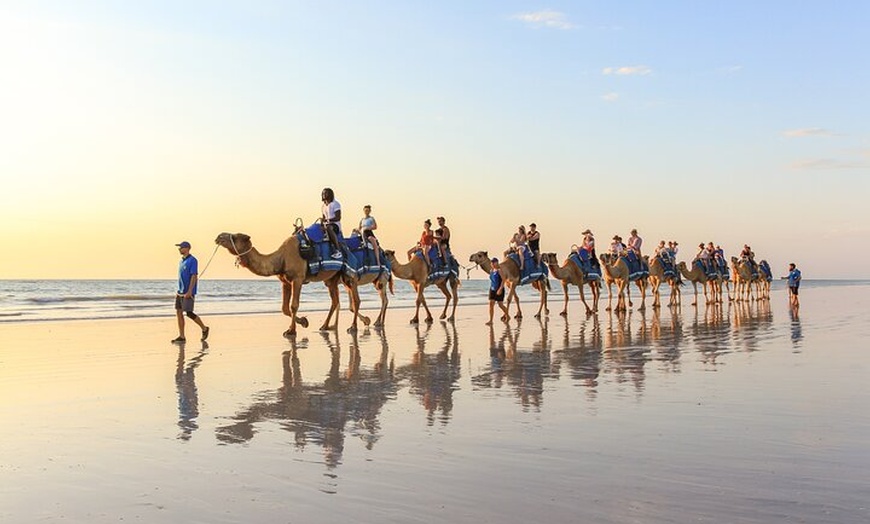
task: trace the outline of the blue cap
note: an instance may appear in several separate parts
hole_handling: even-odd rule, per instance
[[[181,248],[190,248],[191,246],[191,244],[187,241],[183,241],[175,245],[178,247]]]

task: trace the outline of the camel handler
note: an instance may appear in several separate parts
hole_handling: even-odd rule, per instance
[[[799,306],[799,289],[801,278],[801,273],[794,263],[789,264],[788,284],[790,305],[797,307]]]
[[[492,325],[495,305],[497,304],[503,313],[502,320],[506,322],[509,320],[509,313],[507,308],[503,303],[505,292],[504,285],[504,280],[499,271],[499,259],[494,257],[490,260],[492,268],[489,277],[490,278],[489,297],[489,320],[485,325]]]
[[[327,187],[322,190],[322,218],[327,234],[328,238],[334,249],[332,257],[338,259],[342,257],[340,245],[338,241],[338,237],[341,232],[341,205],[335,198],[333,190]]]
[[[181,241],[177,246],[181,255],[178,272],[178,285],[176,293],[175,304],[179,336],[170,342],[177,344],[182,344],[186,342],[185,333],[185,315],[197,324],[202,330],[201,342],[207,340],[209,333],[209,327],[205,325],[200,317],[193,312],[198,279],[198,260],[190,254],[191,244],[186,241]]]

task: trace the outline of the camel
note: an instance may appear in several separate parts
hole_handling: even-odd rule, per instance
[[[604,253],[599,256],[605,280],[608,285],[609,301],[607,311],[611,311],[611,302],[610,283],[612,282],[616,284],[618,290],[617,311],[626,311],[626,294],[628,294],[628,308],[633,306],[628,289],[630,284],[629,278],[630,272],[626,263],[620,256],[612,265],[610,262],[611,258],[610,254]],[[638,309],[645,310],[645,297],[647,282],[647,277],[645,276],[634,280],[641,293],[642,301]]]
[[[693,263],[691,272],[687,267],[685,261],[678,263],[677,266],[683,277],[692,283],[694,290],[694,297],[691,305],[697,305],[697,285],[702,283],[706,303],[716,302],[715,287],[715,279],[708,279],[704,271]],[[710,285],[712,300],[708,294],[707,286]]]
[[[770,296],[771,282],[772,278],[767,275],[762,268],[765,264],[769,269],[769,265],[766,260],[762,259],[759,263],[758,280],[758,286],[759,300],[769,300]]]
[[[567,259],[561,267],[558,265],[558,261],[556,253],[543,253],[542,260],[548,264],[550,271],[553,276],[561,281],[564,295],[564,306],[560,316],[567,316],[567,312],[569,299],[568,290],[568,285],[576,285],[579,289],[581,300],[586,309],[586,314],[590,315],[597,311],[600,295],[599,279],[594,279],[586,280],[583,271],[575,263]],[[593,297],[593,307],[590,308],[585,298],[584,285],[588,285],[591,289]]]
[[[733,278],[735,282],[735,293],[737,301],[745,300],[749,301],[752,300],[752,283],[754,282],[751,267],[748,261],[740,260],[736,257],[732,255],[731,259]]]
[[[517,311],[515,318],[519,319],[523,317],[518,296],[516,290],[521,279],[519,266],[509,257],[505,257],[501,264],[499,270],[504,280],[506,286],[509,290],[507,295],[506,306],[509,309],[512,300],[516,301]],[[534,318],[541,318],[542,311],[546,316],[550,313],[547,307],[547,294],[550,287],[549,280],[544,274],[540,279],[531,282],[532,287],[541,293],[539,309]],[[487,273],[490,273],[492,269],[491,260],[487,251],[479,251],[470,256],[469,261],[474,263]]]
[[[662,282],[666,282],[670,288],[669,306],[676,306],[680,305],[681,299],[681,294],[676,276],[672,277],[664,277],[665,270],[659,257],[656,255],[650,263],[649,257],[644,257],[647,261],[649,268],[649,283],[654,297],[653,304],[653,308],[661,308],[659,288]]]
[[[299,254],[299,243],[296,235],[292,235],[283,242],[275,252],[263,255],[253,246],[250,236],[242,233],[234,234],[223,232],[216,238],[215,243],[225,248],[238,259],[238,263],[253,273],[260,276],[277,276],[282,285],[282,312],[291,318],[290,326],[284,333],[284,337],[296,336],[296,322],[307,328],[308,322],[305,317],[297,317],[302,287],[307,282],[323,282],[329,291],[330,301],[330,310],[320,330],[337,330],[338,320],[339,300],[338,283],[343,283],[348,289],[351,300],[354,317],[348,332],[356,332],[359,315],[359,297],[356,279],[346,277],[342,271],[321,271],[314,275],[308,275],[308,262]],[[335,313],[335,325],[330,328],[330,319]],[[365,317],[363,322],[368,325]]]
[[[392,272],[395,277],[410,281],[417,294],[415,314],[410,322],[416,325],[419,321],[419,312],[421,304],[426,312],[426,322],[431,323],[433,318],[425,299],[424,288],[430,285],[434,285],[444,294],[446,301],[440,319],[451,321],[455,320],[455,314],[458,301],[458,289],[460,285],[459,279],[451,273],[448,277],[437,278],[431,281],[428,278],[429,270],[425,261],[415,256],[406,264],[400,263],[391,249],[383,252],[390,263]],[[452,299],[453,306],[449,318],[446,314]]]
[[[387,294],[387,289],[391,295],[394,289],[394,283],[389,272],[385,270],[378,273],[372,272],[364,274],[357,279],[357,286],[372,284],[377,291],[381,302],[379,313],[373,324],[376,328],[384,326],[386,312],[389,301]],[[365,325],[369,325],[369,319],[360,313],[360,318]],[[353,301],[350,299],[351,311],[353,311]]]

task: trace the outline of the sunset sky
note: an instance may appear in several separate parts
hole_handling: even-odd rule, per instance
[[[543,249],[563,256],[589,226],[601,245],[636,226],[650,252],[660,238],[680,241],[682,259],[690,259],[699,241],[720,243],[730,257],[747,242],[782,275],[793,260],[808,278],[866,278],[870,249],[870,70],[868,66],[870,2],[733,2],[323,1],[3,1],[0,5],[0,218],[3,234],[0,278],[175,278],[178,253],[174,244],[187,239],[203,265],[212,255],[215,237],[223,231],[248,233],[262,252],[272,251],[289,235],[297,216],[308,224],[320,215],[320,189],[331,186],[343,207],[346,234],[360,220],[363,204],[372,204],[382,245],[403,253],[417,240],[423,219],[444,215],[453,231],[453,249],[464,264],[477,249],[501,253],[518,224],[538,223]],[[248,278],[222,249],[211,264],[206,278]]]

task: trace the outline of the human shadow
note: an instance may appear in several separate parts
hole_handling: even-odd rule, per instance
[[[192,358],[186,360],[186,343],[180,343],[175,374],[176,391],[178,398],[178,408],[179,416],[177,424],[180,429],[177,439],[187,441],[192,437],[193,432],[199,428],[197,421],[199,414],[199,400],[197,387],[195,381],[195,370],[201,363],[206,354],[209,347],[207,341],[202,341],[200,349]]]

